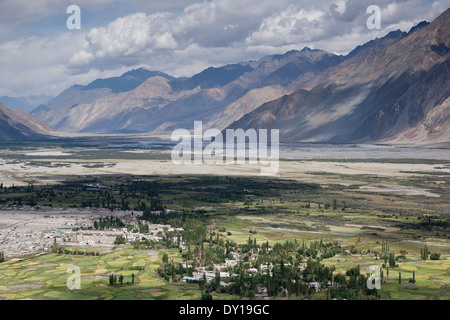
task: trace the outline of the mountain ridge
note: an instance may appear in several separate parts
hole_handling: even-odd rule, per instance
[[[431,110],[438,106],[447,111],[445,102],[450,94],[449,71],[449,52],[442,54],[436,53],[433,46],[449,47],[449,9],[431,23],[415,30],[394,43],[378,51],[374,56],[335,72],[325,81],[310,91],[299,90],[293,94],[265,104],[232,124],[229,128],[282,128],[280,140],[284,141],[333,142],[337,143],[352,142],[393,142],[426,143],[427,139],[416,132],[417,139],[411,138],[415,127],[422,124]],[[437,142],[449,141],[449,137],[444,131],[440,138],[433,137],[430,141]],[[411,139],[395,139],[401,135]],[[428,122],[429,131],[432,124]]]
[[[21,140],[33,140],[51,138],[52,136],[52,129],[45,124],[34,117],[24,110],[15,110],[9,109],[0,102],[0,140],[4,141]]]
[[[160,72],[153,72],[142,68],[133,70],[113,79],[98,79],[85,86],[72,86],[50,101],[34,110],[33,115],[48,123],[58,131],[90,133],[169,133],[177,128],[191,128],[194,121],[202,119],[205,129],[213,127],[222,130],[239,126],[243,128],[267,128],[282,127],[282,140],[329,141],[339,142],[352,141],[375,141],[391,138],[395,130],[380,123],[377,114],[392,114],[389,107],[398,100],[412,102],[402,95],[414,96],[408,87],[421,88],[422,94],[427,84],[419,81],[424,76],[441,91],[423,110],[425,114],[432,109],[431,104],[444,104],[447,92],[433,78],[433,74],[425,74],[439,62],[443,63],[447,57],[449,44],[444,41],[449,30],[441,30],[440,41],[428,42],[437,35],[428,33],[437,24],[447,21],[444,17],[449,13],[444,13],[432,23],[422,22],[405,32],[397,30],[359,46],[344,56],[306,47],[301,50],[292,50],[282,54],[267,56],[255,61],[246,61],[219,67],[210,67],[189,78],[175,78]],[[411,118],[424,119],[426,114],[421,115],[411,107],[408,112]],[[403,131],[420,122],[414,121],[407,126],[396,116]],[[129,81],[130,85],[119,89],[115,87],[117,81]],[[447,79],[441,70],[435,70],[437,77],[443,81]],[[414,49],[416,45],[422,50],[415,54]],[[430,44],[426,48],[420,45],[424,41]],[[372,109],[363,107],[362,103],[370,105]],[[377,130],[387,130],[382,134],[376,133]],[[388,125],[390,120],[383,120]]]

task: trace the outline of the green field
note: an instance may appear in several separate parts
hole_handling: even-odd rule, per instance
[[[97,177],[71,177],[57,185],[2,188],[0,196],[4,205],[35,203],[42,205],[77,207],[101,207],[116,210],[143,210],[150,222],[182,226],[186,219],[202,221],[208,230],[214,231],[221,240],[245,244],[251,236],[259,244],[267,242],[271,245],[293,241],[311,243],[315,241],[334,242],[349,252],[321,260],[325,266],[334,266],[337,273],[343,273],[356,266],[360,266],[362,274],[369,265],[382,265],[379,255],[382,241],[388,242],[392,253],[406,256],[397,261],[398,266],[389,270],[389,278],[385,269],[379,297],[383,299],[450,299],[450,266],[449,197],[447,184],[434,184],[433,181],[448,181],[448,176],[427,176],[427,180],[410,177],[396,182],[412,187],[425,187],[439,194],[439,198],[365,192],[354,186],[365,181],[380,185],[380,178],[363,176],[345,176],[340,179],[355,181],[352,185],[311,184],[290,180],[263,178],[171,176],[165,177],[112,175]],[[202,294],[198,284],[168,281],[157,274],[165,251],[174,262],[182,262],[181,252],[159,245],[153,250],[136,250],[131,247],[118,246],[112,252],[97,256],[49,253],[10,259],[0,264],[0,296],[10,299],[159,299],[200,299]],[[75,265],[81,268],[81,290],[70,291],[66,286],[67,267]],[[426,243],[431,253],[441,253],[440,260],[420,260],[420,251]],[[109,285],[110,273],[123,274],[125,285]],[[180,213],[154,216],[149,212],[158,208],[174,210]],[[213,299],[236,299],[240,296],[213,292]],[[94,182],[107,187],[96,189],[88,186]],[[131,274],[135,274],[135,284],[125,284],[131,281]],[[402,284],[397,283],[399,271],[402,275]],[[415,284],[409,282],[415,270]],[[290,257],[295,258],[297,252],[289,252]],[[68,254],[75,248],[65,248]],[[383,178],[391,183],[390,178]]]
[[[0,265],[0,296],[10,299],[27,299],[90,300],[94,299],[109,300],[114,299],[125,300],[129,299],[172,300],[182,300],[199,299],[201,294],[196,284],[176,283],[168,283],[160,278],[156,272],[161,260],[159,257],[150,257],[154,252],[134,250],[129,248],[121,247],[116,249],[111,253],[99,257],[75,256],[59,254],[39,254],[10,260]],[[67,268],[72,265],[80,267],[81,273],[81,290],[68,290],[66,283],[68,277]],[[122,274],[125,278],[124,285],[110,286],[108,280],[110,273]],[[135,273],[135,283],[127,285],[126,281],[131,283],[131,273]],[[145,267],[143,270],[133,270],[133,266]],[[177,259],[176,254],[173,250],[168,255]],[[231,298],[226,295],[221,295],[222,299]]]
[[[156,271],[161,263],[161,258],[153,255],[168,252],[170,258],[181,262],[177,250],[161,250],[155,251],[137,250],[127,247],[118,247],[112,252],[99,257],[77,256],[51,253],[47,254],[39,254],[8,260],[0,265],[0,296],[10,299],[43,299],[74,300],[78,299],[87,300],[95,299],[107,300],[114,299],[125,300],[129,299],[172,300],[180,300],[200,299],[201,293],[197,284],[177,283],[168,282],[159,277]],[[400,262],[398,268],[390,269],[389,277],[384,276],[380,293],[381,299],[435,299],[446,300],[450,299],[450,258],[446,256],[438,261],[421,261],[416,254],[411,254],[406,261]],[[325,260],[325,265],[336,267],[336,272],[342,272],[356,265],[360,265],[362,271],[370,265],[378,265],[382,263],[371,255],[349,255],[330,258]],[[73,264],[81,268],[81,289],[72,291],[67,288],[66,283],[69,276],[66,269]],[[125,278],[123,286],[109,286],[107,277],[111,273],[122,274]],[[279,234],[268,234],[257,235],[257,240],[277,239]],[[237,299],[237,296],[214,293],[214,299]],[[416,284],[407,283],[415,270]],[[398,271],[402,273],[403,284],[398,284]],[[135,274],[135,283],[127,285],[126,282],[131,282],[131,274]],[[132,269],[137,266],[144,270]],[[289,233],[282,238],[290,238]],[[241,236],[237,230],[237,237]],[[367,243],[364,247],[371,246]]]

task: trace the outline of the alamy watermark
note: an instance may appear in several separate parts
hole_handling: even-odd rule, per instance
[[[242,129],[229,129],[225,130],[225,140],[222,131],[217,129],[211,128],[203,132],[203,128],[202,121],[195,121],[194,124],[193,136],[188,129],[178,129],[173,132],[171,138],[172,142],[179,142],[172,150],[171,154],[172,162],[177,165],[186,164],[205,164],[209,165],[220,164],[230,165],[239,164],[245,164],[260,165],[261,175],[277,175],[279,167],[279,129],[274,129],[270,130],[270,137],[268,129],[249,129],[245,131]]]
[[[72,265],[67,268],[67,273],[71,274],[72,275],[68,277],[66,284],[68,289],[71,290],[80,290],[81,288],[81,272],[79,267],[74,265]]]
[[[375,289],[381,289],[381,267],[377,265],[372,265],[367,268],[367,273],[369,276],[367,280],[367,288],[372,290]]]
[[[66,22],[66,25],[69,30],[73,30],[75,29],[80,30],[81,28],[81,10],[79,6],[75,5],[71,5],[67,8],[66,12],[67,14],[71,14],[68,18]]]
[[[373,30],[375,29],[380,30],[381,28],[381,10],[379,6],[375,5],[372,5],[367,8],[366,12],[367,14],[371,14],[367,20],[366,24],[368,29]]]

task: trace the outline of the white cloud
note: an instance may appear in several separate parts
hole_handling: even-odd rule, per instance
[[[11,41],[0,44],[0,68],[1,72],[0,83],[0,95],[21,96],[44,93],[56,95],[65,89],[77,83],[87,83],[99,77],[108,77],[117,75],[127,71],[125,67],[103,71],[98,70],[94,68],[89,68],[86,72],[75,75],[70,72],[65,66],[68,57],[81,47],[86,45],[84,35],[80,33],[67,32],[56,38],[41,38],[35,37],[19,40]]]
[[[77,68],[86,66],[95,60],[103,61],[101,64],[111,65],[113,60],[115,65],[126,64],[126,60],[131,57],[140,57],[146,54],[152,54],[156,51],[161,50],[172,50],[177,49],[177,44],[172,35],[166,22],[173,15],[170,13],[158,13],[147,16],[145,13],[137,13],[119,18],[112,22],[107,27],[93,28],[86,33],[87,47],[77,52],[70,58],[68,68]]]
[[[259,30],[253,33],[245,40],[248,45],[266,44],[269,43],[274,46],[281,46],[295,43],[299,43],[299,40],[305,43],[311,41],[317,33],[323,32],[321,26],[325,13],[326,12],[314,9],[308,10],[291,5],[286,10],[265,19],[262,22]],[[305,29],[311,29],[312,32],[304,33]]]
[[[346,9],[346,2],[343,0],[339,0],[341,1],[337,1],[332,5],[335,5],[335,9],[338,13],[342,15],[343,14],[345,13]]]
[[[0,68],[2,75],[0,82],[0,94],[50,93],[55,94],[75,83],[86,83],[100,76],[117,75],[133,67],[141,66],[166,72],[175,76],[189,76],[211,65],[215,66],[258,58],[266,54],[282,53],[292,49],[301,49],[305,46],[344,53],[365,42],[397,28],[406,30],[423,19],[431,21],[447,8],[448,1],[399,0],[379,0],[378,4],[382,10],[382,31],[368,30],[366,26],[366,8],[374,1],[332,0],[211,0],[207,1],[193,0],[150,1],[138,0],[121,1],[111,0],[78,0],[76,4],[82,8],[82,26],[85,22],[93,27],[71,32],[61,26],[50,28],[51,34],[41,36],[37,30],[30,29],[25,37],[16,37],[20,29],[26,29],[32,20],[34,26],[43,20],[45,25],[51,22],[45,18],[62,13],[65,17],[65,10],[72,1],[60,0],[0,0]],[[101,15],[106,23],[94,24],[96,15]]]

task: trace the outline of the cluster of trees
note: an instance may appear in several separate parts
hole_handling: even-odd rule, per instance
[[[163,205],[161,200],[157,198],[152,198],[150,202],[150,207],[149,205],[148,207],[146,203],[141,203],[141,207],[140,208],[143,212],[143,214],[142,219],[145,220],[150,221],[154,223],[156,223],[151,220],[154,220],[156,216],[160,216],[162,215],[164,216],[165,209]],[[159,214],[155,214],[151,212],[159,212]]]
[[[423,248],[421,248],[421,252],[420,255],[422,260],[428,260],[429,257],[432,260],[439,260],[441,255],[438,253],[431,253],[428,248],[426,244],[425,244]]]
[[[153,249],[157,246],[156,245],[154,241],[151,241],[145,238],[141,239],[143,240],[137,240],[132,242],[134,249]]]
[[[338,203],[336,199],[333,199],[332,203],[331,204],[327,203],[324,204],[324,208],[327,210],[330,209],[331,206],[332,210],[337,210],[338,208]],[[344,211],[347,207],[346,206],[346,202],[344,201],[342,201],[342,205],[341,209]],[[310,208],[311,203],[309,200],[309,202],[306,207],[306,208]],[[321,204],[319,204],[319,209],[321,208]]]
[[[119,217],[114,217],[111,215],[110,217],[106,217],[104,218],[100,217],[98,221],[96,219],[94,222],[94,228],[97,230],[104,230],[117,229],[125,227],[125,225],[121,220]]]
[[[89,251],[85,250],[73,250],[63,249],[63,252],[61,252],[62,247],[60,247],[60,251],[57,253],[61,253],[75,255],[79,255],[96,256],[100,256],[100,252]]]
[[[0,188],[0,194],[5,196],[0,198],[0,202],[12,204],[44,205],[49,206],[56,204],[60,206],[81,207],[100,207],[115,210],[129,210],[144,211],[143,219],[155,223],[161,223],[160,219],[173,218],[162,214],[158,215],[151,212],[167,212],[165,205],[178,200],[179,204],[184,201],[184,210],[193,213],[201,213],[188,209],[190,200],[211,203],[222,203],[240,201],[244,201],[249,198],[249,192],[255,197],[262,197],[258,202],[258,212],[273,212],[270,206],[263,206],[263,198],[270,198],[269,201],[275,201],[272,199],[281,199],[285,191],[294,190],[304,196],[315,193],[321,187],[314,184],[303,184],[294,182],[280,181],[271,182],[269,186],[266,180],[229,177],[204,177],[179,180],[173,179],[149,181],[139,180],[125,180],[114,178],[94,178],[87,177],[69,180],[60,185],[50,186],[36,186]],[[159,196],[160,193],[171,194],[183,194],[181,199],[172,198],[163,204],[164,199]],[[184,197],[184,190],[190,190],[189,200]]]
[[[168,254],[164,253],[162,257],[162,265],[158,269],[158,274],[167,281],[177,282],[185,275],[192,277],[194,270],[191,266],[186,268],[180,263],[176,263],[171,259],[169,260]]]
[[[0,253],[0,263],[5,261],[4,254],[4,253],[2,250]]]
[[[380,259],[384,260],[383,268],[384,267],[396,268],[397,266],[396,260],[398,260],[399,256],[396,258],[394,253],[390,251],[390,246],[388,242],[384,240],[383,240],[381,245],[382,245],[380,257]]]
[[[157,192],[152,188],[156,187],[151,183],[146,183],[147,190],[143,187],[142,182],[132,181],[128,184],[124,185],[117,185],[113,184],[111,187],[101,186],[98,180],[93,180],[89,178],[67,181],[63,185],[45,186],[40,186],[36,187],[32,185],[24,187],[0,187],[0,194],[5,195],[0,199],[0,203],[7,203],[21,206],[26,205],[33,206],[40,205],[53,206],[55,203],[60,206],[105,208],[113,211],[116,210],[129,210],[133,208],[137,210],[141,210],[157,196]]]
[[[389,266],[390,268],[394,268],[397,267],[396,261],[394,253],[389,253]]]
[[[54,243],[52,244],[51,251],[54,253],[64,254],[77,255],[96,256],[100,256],[100,252],[89,251],[82,249],[77,249],[73,250],[69,248],[65,248],[64,246],[58,245],[56,241],[56,236],[54,239]]]
[[[283,297],[294,296],[299,298],[314,299],[375,299],[379,297],[376,289],[371,290],[367,288],[367,276],[359,274],[359,267],[356,272],[351,268],[345,275],[341,274],[334,275],[335,267],[326,267],[321,263],[312,259],[308,259],[306,269],[302,271],[295,265],[285,264],[282,260],[279,265],[275,265],[271,271],[267,268],[265,272],[249,273],[243,269],[239,269],[237,276],[223,280],[229,285],[222,286],[219,274],[217,274],[214,280],[208,283],[204,279],[199,281],[200,289],[210,292],[216,291],[216,292],[233,294],[241,297],[254,298],[258,292],[258,288],[264,287],[269,297]],[[315,289],[318,282],[320,289]]]
[[[437,253],[433,253],[430,255],[430,259],[433,260],[439,260],[441,255],[442,254]]]
[[[261,287],[265,288],[269,296],[294,296],[308,298],[369,299],[378,297],[376,290],[367,290],[367,277],[360,274],[359,268],[350,269],[346,275],[334,273],[336,268],[325,266],[321,261],[344,251],[337,242],[312,241],[307,244],[296,240],[283,243],[277,243],[272,247],[266,242],[258,244],[255,238],[249,237],[248,241],[242,244],[215,238],[211,230],[205,230],[201,223],[197,221],[189,221],[183,234],[187,248],[182,254],[186,264],[175,263],[165,254],[162,258],[162,264],[158,270],[159,275],[167,281],[177,282],[184,276],[192,276],[195,268],[201,265],[208,270],[213,271],[213,265],[223,263],[227,259],[232,259],[232,253],[238,253],[240,258],[235,266],[225,268],[233,277],[221,279],[220,273],[216,272],[214,280],[207,282],[205,277],[196,280],[202,292],[202,298],[209,298],[211,292],[226,293],[243,297],[254,298]],[[315,287],[312,283],[319,283],[320,290],[318,293]]]
[[[139,219],[147,221],[154,224],[169,224],[174,227],[177,227],[182,225],[186,219],[194,217],[193,215],[188,213],[184,211],[178,212],[172,211],[168,212],[164,211],[160,211],[159,213],[151,213],[153,212],[157,212],[160,210],[151,210],[150,208],[146,208],[143,212],[143,216]],[[204,216],[200,215],[194,215],[200,219],[204,219]]]
[[[117,236],[114,242],[115,245],[119,245],[124,244],[126,243],[126,239],[122,236]]]
[[[300,262],[302,260],[302,256],[305,258],[311,258],[315,259],[319,256],[320,259],[325,259],[330,258],[336,255],[336,254],[340,254],[344,252],[344,251],[338,243],[339,242],[333,242],[325,243],[322,240],[318,241],[313,241],[309,243],[309,247],[308,248],[303,240],[301,245],[297,251],[297,258]]]
[[[428,248],[426,244],[425,244],[423,248],[421,248],[421,254],[420,252],[421,260],[427,260],[430,253]]]
[[[192,247],[195,246],[196,250],[194,250],[197,254],[194,256],[198,257],[200,252],[199,247],[206,241],[207,237],[207,230],[204,221],[195,219],[187,219],[183,225],[183,231],[181,232],[181,236],[184,242],[187,247],[189,253],[193,252]]]
[[[109,285],[114,286],[118,285],[123,286],[124,282],[124,276],[120,274],[118,278],[117,275],[110,275],[109,278]],[[134,284],[135,280],[135,275],[133,274],[132,273],[131,278],[131,284]],[[130,281],[127,281],[126,284],[129,285],[130,283]]]
[[[140,219],[138,222],[139,233],[149,233],[149,225],[146,223],[142,223]]]
[[[204,300],[213,300],[213,298],[209,291],[207,289],[204,293],[203,291],[202,294],[201,299]]]

